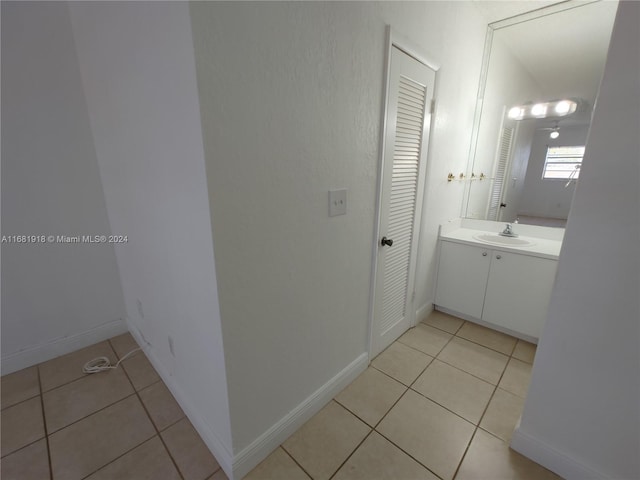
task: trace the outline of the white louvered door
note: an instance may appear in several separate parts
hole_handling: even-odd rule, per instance
[[[372,334],[372,357],[380,352],[411,326],[415,318],[414,289],[419,230],[431,113],[431,107],[435,82],[435,71],[393,46],[391,50],[383,163],[380,199],[378,251],[376,270],[374,307],[374,326]]]
[[[498,148],[498,158],[496,159],[495,170],[493,174],[493,182],[488,204],[486,220],[500,221],[500,207],[503,200],[505,185],[507,178],[507,173],[510,163],[515,128],[511,126],[503,126]]]

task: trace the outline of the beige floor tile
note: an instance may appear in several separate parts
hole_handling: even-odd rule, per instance
[[[372,432],[370,435],[341,468],[332,480],[384,480],[388,479],[425,480],[439,480],[436,476],[390,442],[376,432]]]
[[[39,365],[41,383],[43,392],[47,391],[82,377],[86,375],[82,371],[83,366],[89,361],[100,356],[106,356],[113,364],[117,357],[107,341],[105,341],[48,361]]]
[[[526,397],[531,375],[532,365],[513,358],[509,362],[499,385],[503,389],[508,391],[521,397]]]
[[[410,385],[431,362],[434,358],[396,341],[392,344],[372,361],[372,366],[406,385]]]
[[[463,370],[484,380],[495,385],[497,384],[509,358],[503,354],[457,337],[452,339],[438,356],[438,359]]]
[[[124,479],[147,480],[180,480],[181,478],[164,446],[158,436],[156,436],[110,463],[87,478],[87,480],[117,480]]]
[[[159,376],[147,358],[144,352],[140,351],[123,361],[121,365],[123,366],[131,382],[137,391],[139,391],[159,381],[160,377]]]
[[[334,399],[371,426],[373,427],[377,424],[404,392],[407,387],[389,377],[374,368],[369,368],[339,394]]]
[[[456,480],[562,480],[558,476],[514,451],[510,449],[506,443],[482,430],[478,430],[460,467]]]
[[[128,332],[121,335],[111,338],[109,341],[119,359],[126,355],[126,354],[139,347],[133,336]]]
[[[519,339],[513,353],[513,357],[527,363],[533,363],[536,352],[536,345]]]
[[[134,393],[132,386],[121,368],[113,370],[89,375],[44,393],[43,398],[47,430],[50,434],[105,407],[114,403]]]
[[[46,440],[44,438],[1,459],[0,474],[1,480],[31,480],[50,479],[49,465]]]
[[[524,399],[499,388],[497,388],[482,419],[480,426],[484,429],[506,441],[509,442],[519,419],[523,409]]]
[[[440,329],[452,334],[455,334],[465,322],[464,320],[454,316],[435,310],[423,321],[423,323],[436,328]]]
[[[0,404],[2,409],[6,408],[33,397],[39,395],[40,391],[38,377],[37,367],[34,366],[3,376],[2,375],[0,388],[1,396]]]
[[[421,376],[417,379],[412,388],[439,404],[477,425],[496,387],[480,379],[435,359]]]
[[[436,356],[452,337],[452,335],[443,331],[424,324],[418,324],[416,327],[409,330],[398,339],[398,341],[432,356]]]
[[[160,381],[140,391],[139,394],[142,401],[156,427],[160,432],[184,417],[184,413],[164,383]]]
[[[283,449],[279,447],[247,475],[243,480],[309,480],[310,478]]]
[[[370,432],[370,428],[356,417],[334,401],[332,401],[313,417],[288,439],[282,444],[286,451],[316,480],[325,480],[331,477],[365,437]]]
[[[184,418],[161,433],[163,439],[185,480],[200,480],[208,477],[219,469],[219,464],[211,453],[187,418]]]
[[[409,390],[385,417],[377,428],[379,432],[444,480],[450,480],[453,476],[473,433],[475,427],[470,423],[417,393]]]
[[[210,477],[209,476],[207,480],[229,480],[227,476],[223,470],[221,469],[220,469]]]
[[[38,396],[15,405],[6,409],[1,412],[0,452],[3,457],[45,436],[41,400]]]
[[[155,431],[138,398],[133,395],[53,434],[49,437],[50,454],[54,480],[74,480],[83,478],[106,465],[126,452],[154,436]]]
[[[466,322],[464,326],[457,332],[457,336],[479,344],[507,355],[511,355],[517,340],[516,338],[471,322]]]

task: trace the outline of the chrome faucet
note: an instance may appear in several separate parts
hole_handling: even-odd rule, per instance
[[[508,224],[505,224],[505,228],[501,233],[500,231],[499,235],[510,237],[515,237],[519,236],[517,234],[513,232],[512,226],[510,223],[506,223]]]

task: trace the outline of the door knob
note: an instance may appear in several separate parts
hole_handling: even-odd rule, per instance
[[[392,246],[393,244],[393,240],[391,239],[387,239],[387,237],[383,237],[381,240],[381,245],[384,246]]]

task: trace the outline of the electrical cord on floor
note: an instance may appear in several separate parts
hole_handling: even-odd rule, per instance
[[[110,360],[105,356],[98,357],[91,360],[86,363],[83,367],[83,373],[89,374],[98,373],[103,371],[107,371],[111,369],[115,369],[119,366],[121,362],[128,358],[129,356],[138,351],[142,350],[142,346],[132,350],[122,357],[115,365],[111,365]]]

